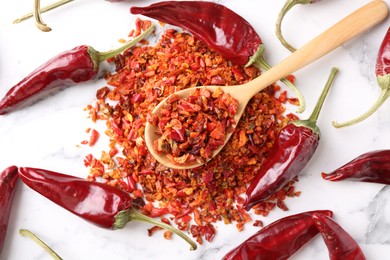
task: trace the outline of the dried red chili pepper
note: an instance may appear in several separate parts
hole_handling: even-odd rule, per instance
[[[248,63],[250,57],[255,54],[262,42],[254,29],[245,19],[223,5],[206,1],[162,1],[146,7],[140,7],[132,6],[130,10],[131,14],[139,14],[153,18],[163,22],[178,26],[190,32],[197,37],[205,42],[208,46],[212,47],[225,58],[239,65],[244,65]]]
[[[328,249],[330,258],[332,260],[364,260],[366,259],[361,249],[354,239],[338,224],[332,219],[328,216],[320,213],[313,213],[312,218],[316,226],[320,232]]]
[[[322,173],[323,179],[332,181],[336,181],[345,180],[345,179],[359,181],[377,183],[385,184],[390,185],[390,150],[375,150],[363,154],[359,156],[342,166],[328,174]]]
[[[317,211],[312,211],[304,212],[282,218],[266,226],[261,229],[223,257],[224,260],[242,260],[249,259],[253,260],[258,259],[276,259],[278,260],[287,259],[291,256],[315,236],[320,232],[315,225],[312,216],[317,213],[326,216],[332,217],[332,211],[326,210],[319,210]]]
[[[17,171],[18,173],[18,168],[15,166],[10,166],[3,170],[0,174],[0,232],[0,253],[1,253],[5,240],[7,231],[12,204],[14,195],[16,189],[15,188],[17,184],[18,176]]]
[[[333,122],[334,126],[339,128],[341,127],[350,126],[358,123],[366,119],[378,110],[383,103],[390,97],[390,27],[389,27],[382,42],[377,55],[376,65],[375,72],[378,84],[381,89],[381,92],[379,98],[369,110],[360,116],[356,118],[343,123]]]
[[[263,56],[264,50],[264,45],[261,39],[252,26],[242,17],[230,9],[220,4],[206,1],[163,1],[144,7],[140,7],[132,6],[129,11],[133,14],[140,14],[187,30],[195,36],[203,41],[222,56],[238,65],[243,65],[248,66],[253,65],[267,70],[271,67],[265,60]],[[293,90],[300,102],[300,106],[297,112],[303,112],[305,108],[305,104],[303,96],[293,83],[286,79],[280,80]]]
[[[74,214],[101,227],[112,229],[121,229],[130,221],[141,221],[150,223],[171,231],[178,235],[191,245],[191,250],[195,250],[197,247],[193,241],[182,232],[176,229],[171,226],[144,215],[133,208],[133,200],[130,195],[122,190],[100,182],[93,182],[73,176],[42,169],[23,167],[18,171],[20,177],[25,184],[48,199]]]
[[[312,113],[307,120],[300,120],[289,123],[280,131],[270,152],[268,157],[256,174],[254,178],[251,182],[246,192],[246,196],[244,206],[246,210],[250,210],[254,205],[263,201],[282,188],[302,171],[313,155],[318,145],[320,137],[320,130],[316,124],[317,119],[327,94],[333,82],[335,76],[338,71],[336,68],[333,68],[328,80]]]
[[[287,0],[283,6],[278,16],[276,23],[276,34],[279,40],[282,44],[285,47],[292,52],[296,51],[296,49],[292,45],[287,42],[282,33],[282,29],[281,28],[283,20],[285,16],[291,8],[298,4],[310,4],[315,3],[321,1],[319,0]]]
[[[115,50],[104,52],[99,52],[95,50],[90,46],[82,45],[60,54],[47,61],[10,89],[0,101],[0,116],[13,111],[20,107],[28,105],[45,95],[58,89],[73,85],[93,79],[98,72],[100,62],[104,61],[120,53],[134,45],[154,31],[154,24],[139,36],[130,41],[126,44]]]

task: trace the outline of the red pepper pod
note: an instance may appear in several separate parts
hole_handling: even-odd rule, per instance
[[[52,58],[40,66],[10,89],[0,101],[0,115],[8,113],[25,106],[29,105],[38,100],[57,90],[71,86],[80,83],[88,81],[94,78],[98,72],[100,63],[120,53],[134,45],[148,35],[155,29],[153,25],[143,33],[118,49],[106,52],[98,52],[91,47],[86,45],[82,45],[61,53]]]
[[[246,200],[244,204],[245,209],[249,210],[256,204],[267,199],[277,191],[282,188],[302,171],[313,155],[319,143],[320,136],[319,132],[313,132],[310,128],[303,126],[298,126],[292,123],[290,123],[283,128],[279,133],[269,154],[269,155],[263,165],[259,169],[246,192]]]
[[[25,184],[51,201],[78,216],[98,226],[111,229],[121,229],[130,221],[141,221],[150,223],[169,230],[178,235],[191,245],[191,250],[195,250],[197,247],[195,243],[181,231],[167,224],[146,216],[140,213],[133,208],[133,201],[129,194],[122,190],[104,183],[90,181],[73,176],[42,169],[25,167],[20,167],[18,173],[21,179]]]
[[[22,181],[28,186],[45,197],[76,215],[83,218],[99,226],[113,229],[122,227],[116,227],[116,216],[122,211],[128,210],[132,208],[133,202],[129,194],[121,190],[103,183],[96,182],[92,182],[76,177],[42,169],[22,167],[19,170],[19,175]]]
[[[15,166],[8,167],[0,173],[0,231],[0,253],[1,253],[5,240],[11,211],[14,194],[16,189],[15,188],[17,184],[18,178],[18,168]]]
[[[228,253],[224,256],[223,260],[244,260],[248,259],[255,260],[266,260],[264,259],[280,260],[287,259],[301,248],[315,236],[320,232],[315,225],[312,216],[315,213],[319,213],[331,217],[333,215],[332,211],[326,210],[319,210],[317,211],[310,211],[297,214],[282,218],[264,227]]]
[[[331,181],[352,180],[357,181],[377,183],[385,184],[390,185],[390,150],[375,150],[363,154],[357,157],[344,165],[329,173],[322,173],[323,179]]]
[[[97,68],[89,55],[88,46],[82,45],[60,54],[43,64],[14,86],[9,90],[0,102],[0,115],[5,114],[25,105],[28,105],[36,101],[44,95],[47,95],[51,92],[61,87],[66,87],[90,80],[97,74]]]
[[[213,2],[203,1],[163,1],[144,7],[138,7],[132,6],[130,10],[131,14],[139,14],[150,17],[169,24],[174,25],[187,30],[213,48],[226,58],[239,65],[244,65],[249,61],[249,57],[254,55],[262,41],[253,28],[245,19],[225,6]]]
[[[318,146],[320,138],[320,129],[317,127],[316,122],[326,96],[333,82],[335,76],[338,71],[336,68],[333,68],[327,82],[315,107],[309,119],[297,121],[287,124],[279,133],[267,158],[261,167],[257,171],[254,178],[247,189],[245,196],[244,208],[248,211],[255,205],[265,200],[282,188],[302,171],[312,157]]]
[[[320,232],[328,249],[330,258],[332,260],[364,260],[366,259],[361,249],[355,240],[338,224],[332,219],[328,216],[324,215],[320,213],[314,213],[312,216],[313,221]]]

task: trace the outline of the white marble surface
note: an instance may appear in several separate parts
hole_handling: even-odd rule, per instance
[[[376,149],[390,149],[390,102],[385,103],[381,109],[366,121],[350,128],[336,129],[331,124],[332,120],[346,120],[361,114],[375,101],[379,94],[374,72],[377,51],[389,24],[389,18],[383,23],[351,41],[315,63],[295,73],[298,85],[306,98],[308,108],[301,118],[308,117],[333,65],[339,67],[340,72],[324,106],[318,123],[322,131],[321,143],[315,155],[300,176],[297,187],[302,193],[301,197],[286,200],[289,211],[274,210],[267,218],[255,217],[266,224],[287,215],[313,209],[329,209],[334,211],[336,221],[352,235],[360,245],[368,259],[388,259],[390,254],[390,188],[383,185],[352,182],[333,183],[322,180],[319,173],[332,170],[364,152]],[[248,224],[243,232],[238,233],[234,225],[225,226],[222,222],[217,225],[218,232],[212,243],[206,242],[191,253],[186,243],[176,237],[171,241],[164,240],[159,234],[149,238],[145,230],[151,226],[141,223],[129,223],[123,230],[109,231],[95,227],[65,211],[23,185],[19,185],[16,193],[5,245],[0,259],[14,260],[18,259],[35,260],[51,259],[49,255],[29,239],[20,236],[17,230],[24,228],[33,231],[49,244],[65,259],[218,259],[254,232],[255,228]],[[43,16],[44,20],[54,29],[51,33],[37,31],[32,20],[16,25],[11,21],[30,10],[33,0],[14,1],[0,1],[0,96],[4,95],[9,88],[39,65],[58,53],[81,44],[88,44],[99,50],[104,51],[119,45],[118,38],[126,38],[128,33],[133,27],[135,17],[128,12],[131,5],[146,5],[155,1],[128,1],[114,4],[103,0],[87,1],[77,1]],[[0,169],[11,165],[39,167],[85,177],[88,171],[83,165],[83,157],[90,152],[98,154],[106,147],[103,139],[93,148],[76,146],[87,137],[85,130],[89,126],[99,128],[88,120],[83,108],[94,101],[95,91],[104,85],[104,80],[96,81],[69,88],[30,107],[5,116],[0,116]],[[297,6],[286,16],[283,28],[287,39],[298,47],[338,20],[369,1],[365,0],[327,0],[308,6]],[[250,0],[235,1],[220,1],[246,18],[256,29],[265,43],[267,60],[273,65],[290,53],[277,41],[274,31],[275,19],[284,1]],[[328,252],[321,238],[317,236],[291,259],[328,259]],[[390,7],[390,0],[385,1]]]

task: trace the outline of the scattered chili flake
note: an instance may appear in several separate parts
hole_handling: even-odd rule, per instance
[[[97,131],[94,129],[92,129],[92,132],[91,130],[90,135],[89,146],[91,146],[95,145],[98,139],[99,139],[99,135],[98,131]]]
[[[298,98],[288,98],[288,102],[293,105],[299,106],[300,103]]]
[[[139,18],[137,18],[135,22],[136,29],[130,31],[128,35],[130,37],[136,37],[140,35],[142,31],[150,27],[151,23],[151,21],[149,20],[143,20]]]
[[[264,223],[260,220],[255,220],[253,224],[253,226],[258,227],[263,227],[264,225]]]
[[[203,237],[208,241],[210,242],[213,238],[215,235],[216,231],[214,227],[214,226],[209,223],[208,224],[201,226],[196,225],[192,225],[190,231],[191,233],[196,239],[199,244],[203,244]]]
[[[89,140],[85,140],[81,141],[81,144],[85,145],[89,144],[87,145],[91,146],[95,145],[98,140],[100,135],[99,132],[94,129],[88,128],[85,130],[87,131],[85,132],[90,134]]]
[[[88,144],[88,140],[85,140],[81,141],[81,144],[85,145]]]
[[[170,240],[172,236],[172,231],[167,230],[167,231],[164,232],[164,238],[168,240]]]
[[[267,156],[278,132],[285,124],[297,118],[292,114],[285,115],[284,103],[289,100],[287,96],[280,101],[277,97],[281,88],[276,85],[272,85],[254,96],[248,104],[229,141],[220,153],[202,166],[189,170],[170,169],[158,163],[148,151],[144,139],[144,129],[147,121],[157,120],[151,113],[156,105],[162,100],[180,89],[211,85],[216,82],[221,84],[221,91],[225,85],[239,85],[251,80],[261,74],[256,68],[237,66],[226,60],[191,35],[171,29],[166,29],[155,46],[136,46],[111,60],[116,65],[116,71],[105,75],[107,86],[97,91],[96,104],[87,106],[91,120],[104,120],[107,127],[105,134],[110,138],[110,145],[104,157],[99,160],[90,155],[86,156],[85,165],[90,168],[89,179],[103,178],[110,184],[125,187],[144,209],[145,214],[160,216],[165,213],[179,229],[189,231],[199,243],[212,240],[216,232],[215,223],[222,221],[227,224],[235,223],[238,229],[242,230],[245,224],[251,222],[251,216],[243,211],[241,207],[243,200],[241,196],[252,179],[256,168],[260,167]],[[158,124],[171,125],[171,139],[175,139],[178,144],[185,144],[185,138],[204,138],[201,133],[194,132],[195,125],[204,122],[208,116],[202,115],[197,119],[198,111],[206,107],[203,103],[195,104],[188,102],[181,104],[182,110],[193,114],[197,122],[192,122],[191,128],[185,126],[182,132],[184,121],[175,121],[173,115],[159,119]],[[267,216],[269,212],[277,206],[285,208],[284,198],[300,195],[292,188],[295,180],[284,188],[285,192],[253,207],[253,212],[261,216]],[[213,128],[227,129],[226,119],[204,123],[209,129],[205,132],[211,135]],[[135,35],[143,28],[139,21]],[[213,136],[218,137],[219,132],[214,132]]]
[[[162,228],[158,226],[154,226],[148,229],[148,236],[152,236],[156,231],[162,230]]]

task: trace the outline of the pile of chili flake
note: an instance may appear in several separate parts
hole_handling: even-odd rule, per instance
[[[197,88],[186,98],[182,98],[178,95],[174,94],[169,97],[161,110],[161,115],[152,115],[149,121],[152,125],[156,126],[159,137],[154,141],[153,148],[157,153],[165,155],[168,160],[175,165],[188,165],[200,163],[204,163],[212,158],[213,152],[223,145],[225,141],[226,134],[233,132],[235,124],[234,116],[236,115],[239,104],[237,100],[229,94],[224,92],[220,86],[213,93],[205,88]]]
[[[88,180],[103,180],[130,193],[135,198],[135,203],[143,213],[153,217],[159,217],[164,221],[190,232],[201,245],[204,239],[211,241],[216,233],[215,225],[222,220],[225,224],[234,223],[241,232],[245,223],[251,222],[251,217],[241,206],[244,201],[241,197],[252,178],[256,168],[260,167],[273,144],[276,134],[288,122],[297,118],[291,114],[286,115],[284,103],[289,101],[285,92],[274,84],[252,98],[227,145],[218,155],[203,166],[189,170],[170,169],[158,163],[149,153],[144,140],[145,123],[150,120],[151,112],[158,103],[169,95],[181,89],[205,85],[240,85],[256,77],[261,73],[254,67],[244,67],[235,65],[225,59],[189,34],[171,29],[166,29],[156,45],[152,46],[146,44],[134,47],[112,60],[116,67],[116,71],[106,76],[107,85],[97,91],[95,104],[86,106],[92,121],[105,120],[107,128],[105,134],[109,136],[110,144],[106,151],[102,151],[101,158],[96,158],[90,154],[86,156],[84,163],[90,169]],[[253,207],[254,213],[264,216],[276,206],[286,211],[285,198],[300,195],[294,190],[293,181],[267,201]]]

